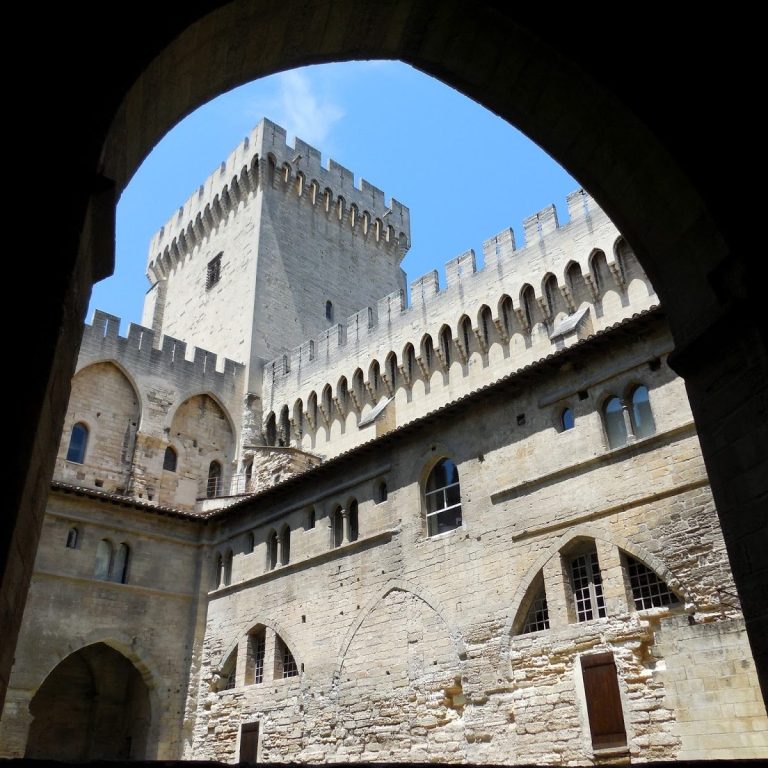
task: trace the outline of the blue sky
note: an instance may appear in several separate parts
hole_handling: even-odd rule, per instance
[[[511,226],[521,244],[523,218],[555,202],[561,222],[567,218],[565,196],[579,186],[559,165],[515,128],[454,90],[400,62],[376,61],[321,65],[282,73],[234,89],[203,106],[172,129],[142,164],[122,196],[117,209],[116,267],[114,276],[95,285],[87,318],[96,307],[121,317],[123,334],[129,322],[140,322],[143,298],[148,286],[145,271],[148,242],[154,233],[265,115],[287,129],[290,143],[296,135],[321,150],[325,165],[329,156],[354,172],[357,184],[362,176],[411,208],[412,246],[403,263],[409,282],[436,267],[444,286],[443,263],[472,247],[481,265],[482,241]]]

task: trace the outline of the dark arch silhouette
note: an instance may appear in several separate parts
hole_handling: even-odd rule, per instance
[[[96,643],[74,652],[59,663],[47,677],[30,702],[30,711],[33,717],[29,732],[25,757],[30,758],[83,761],[95,759],[142,759],[146,757],[146,745],[151,716],[148,689],[140,673],[127,658],[105,643]]]
[[[667,9],[662,26],[655,15],[637,16],[616,35],[623,51],[642,51],[653,41],[654,56],[645,57],[640,69],[634,56],[606,55],[602,31],[580,7],[551,16],[529,7],[488,1],[451,0],[438,6],[425,0],[361,3],[356,0],[320,0],[308,16],[299,0],[287,0],[264,15],[260,4],[199,0],[119,9],[120,25],[96,17],[79,26],[76,11],[64,6],[46,13],[46,24],[39,24],[32,6],[22,9],[18,29],[35,29],[35,45],[57,63],[39,74],[49,98],[28,104],[20,159],[34,156],[49,139],[49,114],[73,114],[88,120],[70,120],[57,136],[68,151],[57,157],[57,177],[67,181],[67,204],[47,208],[46,229],[57,234],[57,247],[36,280],[37,322],[12,340],[21,350],[36,349],[13,415],[12,434],[19,435],[10,482],[6,536],[0,538],[11,631],[0,658],[0,679],[5,685],[30,575],[32,552],[41,523],[46,487],[51,474],[90,285],[113,271],[113,205],[143,158],[173,124],[209,98],[255,77],[304,64],[370,58],[398,58],[446,82],[513,123],[557,159],[588,188],[626,237],[665,303],[676,346],[672,364],[685,380],[763,686],[768,685],[768,582],[758,525],[768,487],[768,475],[760,462],[734,461],[734,446],[740,455],[758,455],[768,439],[768,419],[755,418],[768,388],[768,348],[761,327],[757,257],[743,214],[743,195],[722,193],[743,186],[737,172],[757,153],[740,88],[720,89],[717,110],[712,109],[711,81],[741,82],[752,69],[746,52],[758,49],[756,24],[745,24],[738,13],[697,19],[697,36],[690,35],[687,9]],[[739,39],[737,54],[712,58],[709,40]],[[20,199],[37,199],[37,175],[23,172]],[[731,343],[737,327],[740,344]],[[274,40],[267,49],[257,41]]]

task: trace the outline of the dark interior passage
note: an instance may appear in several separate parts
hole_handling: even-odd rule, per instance
[[[144,759],[150,715],[148,690],[138,671],[124,656],[101,642],[84,648],[68,656],[49,675],[32,700],[30,709],[33,716],[25,756],[31,758],[47,758],[61,760],[119,759]]]

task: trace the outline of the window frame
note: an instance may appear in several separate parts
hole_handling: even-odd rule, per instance
[[[84,465],[90,436],[90,430],[87,424],[82,421],[78,421],[72,427],[70,433],[70,438],[67,451],[66,460],[69,462]],[[76,455],[73,457],[73,443],[76,433],[78,429],[77,435],[82,434],[82,443],[78,448]]]
[[[463,528],[463,517],[461,507],[460,473],[456,464],[450,457],[444,456],[433,464],[425,480],[423,494],[425,522],[427,537],[431,538]],[[448,462],[453,465],[457,480],[453,482],[428,490],[432,478],[439,469]],[[439,516],[453,512],[458,509],[459,522],[446,530],[439,530]],[[444,506],[435,509],[430,512],[430,498],[438,499],[442,495]],[[458,502],[454,503],[448,503],[447,491],[457,488]]]
[[[214,286],[218,284],[221,278],[221,267],[223,252],[220,252],[207,263],[206,268],[206,281],[205,285],[206,291],[211,290]]]

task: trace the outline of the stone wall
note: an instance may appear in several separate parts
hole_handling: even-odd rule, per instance
[[[585,763],[629,755],[633,761],[681,758],[690,750],[680,684],[667,673],[681,665],[675,643],[682,628],[709,637],[707,627],[733,627],[733,659],[746,638],[740,631],[729,566],[681,383],[663,362],[667,336],[658,319],[641,319],[571,350],[561,360],[494,387],[470,413],[459,403],[383,437],[378,443],[343,456],[214,517],[208,569],[216,552],[228,546],[234,550],[231,584],[210,591],[197,694],[187,705],[196,725],[186,758],[237,760],[240,724],[260,722],[260,757],[265,760],[336,761],[358,760]],[[608,651],[615,661],[627,747],[602,752],[593,750],[581,664],[584,657]],[[248,632],[266,625],[288,644],[302,672],[296,677],[248,685],[241,672],[232,690],[215,689],[216,671],[234,656],[246,666]],[[435,537],[426,536],[422,491],[429,469],[442,455],[454,458],[461,474],[461,527]],[[624,393],[640,381],[649,387],[656,432],[615,449],[608,446],[600,408],[609,393]],[[587,546],[598,558],[607,616],[579,622],[574,615],[569,560]],[[629,580],[627,557],[646,564],[677,596],[670,606],[637,609]],[[746,710],[723,745],[723,757],[756,757],[767,749],[765,711],[747,719]],[[359,509],[359,539],[334,547],[333,512],[338,506],[349,510],[355,500]],[[266,551],[267,533],[286,524],[291,527],[291,561],[271,570]],[[524,616],[539,585],[545,587],[550,627],[521,635]],[[558,431],[552,421],[553,408],[572,401],[577,413],[573,430]],[[695,697],[705,703],[721,687],[713,676],[701,680]],[[745,671],[742,696],[758,697],[756,677]],[[702,705],[697,710],[698,727],[717,715]],[[713,653],[727,645],[714,629]],[[382,478],[388,486],[386,501],[376,495]],[[244,545],[251,532],[257,542],[253,552]],[[599,343],[610,337],[610,353]]]
[[[150,693],[151,720],[146,759],[177,758],[182,749],[182,727],[187,678],[191,664],[198,597],[200,526],[192,520],[158,514],[149,508],[55,490],[50,497],[11,680],[6,709],[0,725],[0,753],[5,757],[22,757],[31,720],[30,705],[37,691],[57,665],[79,650],[102,642],[122,654],[139,672]],[[95,578],[97,547],[104,538],[116,548],[124,542],[130,549],[126,582]],[[77,544],[67,547],[69,531],[77,529]]]

